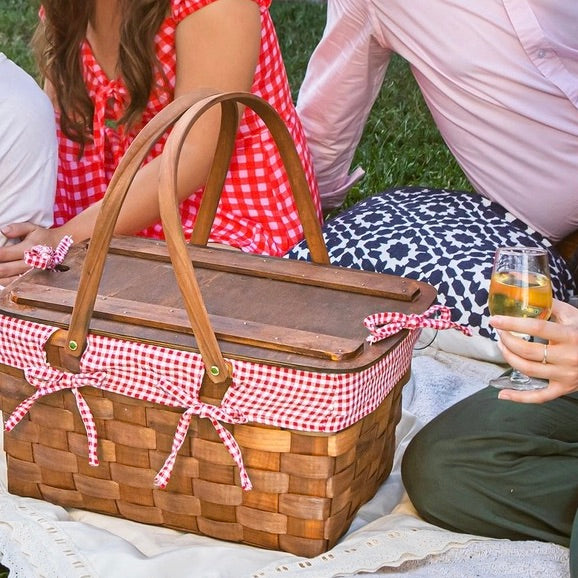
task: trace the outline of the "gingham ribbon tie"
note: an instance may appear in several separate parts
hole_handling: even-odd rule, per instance
[[[38,245],[34,246],[24,254],[24,260],[27,265],[36,269],[49,270],[53,270],[62,263],[73,243],[73,237],[66,235],[59,243],[55,249],[49,246],[43,245]]]
[[[190,424],[193,415],[209,419],[213,425],[223,443],[239,469],[241,485],[244,490],[250,490],[252,485],[244,465],[240,448],[233,436],[221,423],[221,421],[238,424],[244,423],[248,420],[240,413],[229,408],[220,407],[198,401],[184,391],[182,387],[177,386],[165,378],[159,386],[176,402],[182,407],[187,408],[180,418],[177,426],[170,453],[161,469],[155,477],[155,485],[162,488],[167,486],[178,453],[186,437]]]
[[[65,389],[69,389],[73,392],[79,412],[87,434],[89,465],[98,466],[97,445],[97,433],[92,413],[88,405],[78,390],[79,387],[89,386],[100,388],[107,376],[105,372],[84,373],[74,374],[62,371],[46,366],[25,368],[24,374],[27,381],[36,388],[36,392],[18,405],[5,423],[5,430],[10,431],[22,420],[36,401],[43,396]]]
[[[95,119],[94,123],[95,131],[93,137],[94,146],[101,152],[101,158],[105,158],[104,155],[107,144],[112,147],[112,151],[115,158],[119,158],[122,154],[118,138],[112,137],[115,133],[121,140],[125,138],[124,127],[117,124],[117,120],[121,115],[126,105],[127,97],[127,91],[124,85],[117,78],[105,85],[95,94],[94,111]]]
[[[395,334],[404,329],[413,330],[425,328],[431,328],[442,330],[454,328],[467,335],[473,334],[470,329],[455,322],[451,321],[451,311],[448,307],[440,305],[434,305],[422,314],[405,314],[398,312],[384,312],[371,315],[364,319],[364,325],[371,332],[366,341],[372,344]],[[438,317],[432,317],[437,313]]]

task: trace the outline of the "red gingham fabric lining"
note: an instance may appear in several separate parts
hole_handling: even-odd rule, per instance
[[[321,373],[231,359],[232,382],[218,407],[199,402],[199,394],[205,367],[199,354],[148,344],[95,335],[88,335],[87,347],[80,361],[80,374],[71,374],[48,366],[44,350],[45,343],[57,328],[0,315],[0,363],[24,370],[25,379],[38,390],[18,406],[4,426],[9,431],[24,417],[34,402],[43,395],[66,388],[73,390],[89,441],[89,462],[96,466],[96,431],[91,413],[79,390],[82,386],[92,386],[138,399],[185,409],[176,430],[171,452],[154,481],[161,488],[167,485],[178,451],[186,436],[192,415],[209,418],[240,470],[242,488],[251,489],[251,483],[245,469],[238,444],[221,422],[236,424],[252,422],[303,431],[332,433],[345,429],[376,409],[407,370],[411,362],[413,346],[420,332],[411,330],[401,343],[376,363],[363,371],[351,373]],[[431,323],[430,310],[422,316],[412,316],[412,330]]]

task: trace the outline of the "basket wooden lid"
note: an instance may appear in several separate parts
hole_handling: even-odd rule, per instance
[[[362,320],[368,315],[384,311],[400,311],[406,313],[422,313],[432,304],[437,293],[430,285],[406,278],[280,258],[253,255],[218,248],[193,246],[188,249],[193,262],[204,301],[224,356],[302,368],[329,371],[351,371],[366,368],[398,344],[405,332],[373,345],[366,344],[367,331]],[[165,243],[141,238],[121,237],[112,241],[91,324],[92,332],[125,339],[155,343],[165,346],[197,351],[197,345],[185,311]],[[32,271],[15,282],[1,295],[0,308],[2,313],[68,329],[87,244],[79,244],[72,248],[64,263],[65,271]]]

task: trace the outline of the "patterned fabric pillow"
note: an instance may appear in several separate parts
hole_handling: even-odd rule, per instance
[[[498,246],[544,247],[549,251],[554,294],[558,299],[567,301],[576,288],[571,274],[565,262],[557,253],[550,242],[500,206],[478,195],[462,192],[411,187],[391,190],[365,200],[324,224],[323,231],[332,264],[347,267],[393,274],[428,282],[438,290],[438,302],[452,308],[452,319],[469,327],[479,335],[496,339],[495,333],[488,323],[489,312],[487,308],[488,290],[494,253]],[[303,241],[291,250],[286,256],[297,259],[309,259],[308,245]]]

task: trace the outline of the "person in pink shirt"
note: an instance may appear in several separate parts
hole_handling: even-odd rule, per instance
[[[571,266],[552,245],[578,229],[578,4],[559,0],[498,0],[488,3],[463,4],[441,0],[328,0],[326,29],[311,56],[296,104],[312,156],[324,211],[340,207],[350,187],[364,174],[360,166],[350,172],[352,160],[373,104],[380,91],[392,54],[397,53],[407,60],[439,130],[477,193],[440,190],[391,182],[392,189],[368,197],[325,223],[324,232],[332,263],[420,279],[437,287],[440,302],[453,310],[453,320],[471,326],[476,334],[494,341],[498,338],[488,322],[487,293],[495,249],[503,244],[537,246],[549,249],[555,298],[566,302],[578,290]],[[308,258],[308,250],[302,242],[289,253],[292,258]],[[379,138],[388,139],[387,128]]]
[[[371,108],[381,88],[393,52],[407,60],[440,133],[475,190],[504,208],[554,243],[578,228],[578,4],[564,0],[498,0],[491,2],[464,3],[441,0],[328,0],[326,29],[310,60],[296,103],[312,153],[324,209],[339,207],[359,171],[349,175],[350,165]]]

